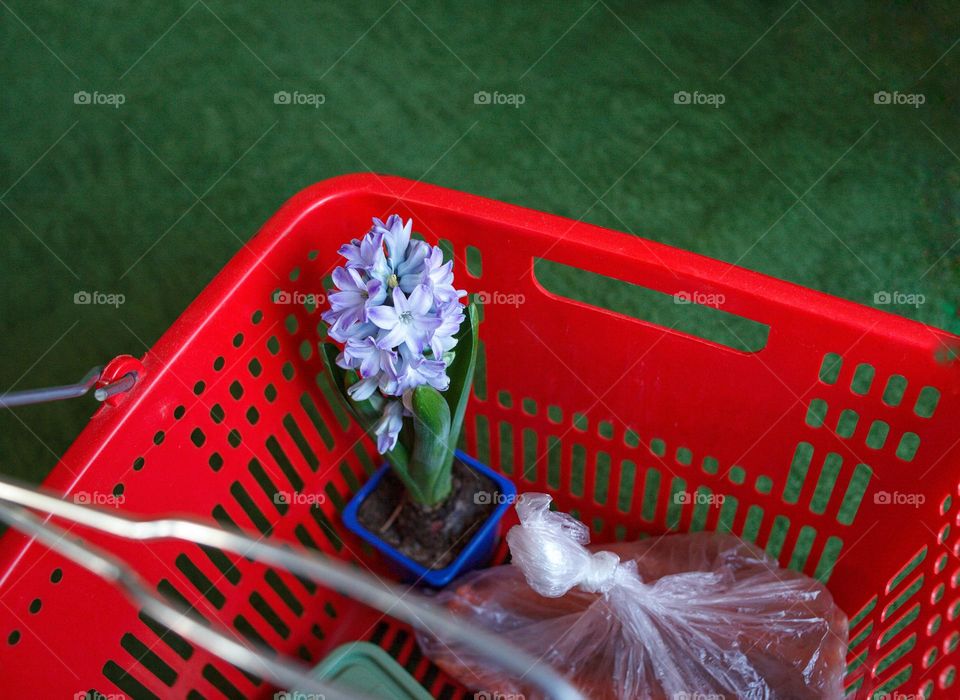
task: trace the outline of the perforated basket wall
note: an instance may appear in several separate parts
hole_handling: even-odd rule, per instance
[[[459,285],[485,295],[482,363],[467,421],[465,448],[516,479],[521,490],[545,490],[592,527],[596,542],[693,529],[728,530],[763,546],[783,564],[823,579],[851,619],[848,688],[857,697],[892,691],[953,698],[960,605],[957,444],[960,407],[956,337],[906,320],[642,239],[460,193],[389,177],[362,175],[327,180],[299,194],[278,212],[144,357],[140,382],[116,406],[101,407],[46,482],[47,488],[114,502],[130,513],[189,513],[323,552],[380,571],[376,557],[343,531],[338,511],[378,463],[375,450],[332,399],[316,348],[322,337],[316,305],[341,243],[367,229],[371,215],[402,214],[431,242],[442,240],[455,257]],[[14,533],[0,541],[0,686],[8,697],[72,697],[79,692],[123,693],[132,698],[270,697],[275,689],[209,656],[146,618],[110,586]],[[151,547],[94,536],[96,542],[129,561],[163,595],[189,603],[206,619],[219,621],[243,637],[312,663],[344,640],[367,639],[382,645],[438,697],[461,697],[461,690],[420,655],[408,628],[309,582],[211,549],[165,542]],[[744,352],[548,293],[532,271],[539,257],[670,294],[720,295],[724,310],[770,326],[765,348]]]

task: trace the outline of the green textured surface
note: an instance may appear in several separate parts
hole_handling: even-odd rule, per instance
[[[908,3],[635,3],[622,2],[444,4],[437,2],[223,2],[59,3],[10,0],[0,8],[0,233],[2,237],[0,317],[0,387],[31,387],[77,379],[86,368],[153,343],[246,239],[295,191],[333,175],[367,169],[416,178],[646,236],[867,304],[882,290],[926,295],[926,304],[888,309],[942,327],[951,326],[958,277],[960,181],[957,93],[960,11],[956,3],[938,2],[921,10]],[[38,480],[81,429],[94,404],[91,398],[63,405],[25,408],[0,416],[2,472]],[[72,295],[81,290],[123,293],[127,301],[119,308],[74,305]],[[875,90],[923,93],[923,107],[873,104]],[[124,94],[120,108],[73,104],[76,90]],[[722,108],[674,104],[677,90],[724,94]],[[278,89],[326,95],[321,107],[273,104]],[[478,90],[524,94],[521,107],[474,104]]]

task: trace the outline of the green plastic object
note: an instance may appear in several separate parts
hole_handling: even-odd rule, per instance
[[[324,680],[344,689],[355,690],[375,700],[432,700],[431,696],[411,675],[380,647],[368,642],[352,642],[336,647],[316,668],[314,673],[319,679]]]

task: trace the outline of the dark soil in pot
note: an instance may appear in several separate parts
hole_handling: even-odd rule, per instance
[[[408,498],[402,482],[391,470],[387,472],[376,487],[358,508],[357,517],[362,526],[409,558],[427,568],[442,569],[450,564],[496,508],[497,485],[491,480],[457,460],[453,464],[451,494],[445,502],[432,509],[424,509]]]

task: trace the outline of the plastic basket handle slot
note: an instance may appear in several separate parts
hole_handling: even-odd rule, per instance
[[[770,329],[769,325],[723,310],[726,300],[725,293],[717,291],[702,291],[691,288],[683,289],[671,294],[583,269],[541,258],[535,258],[533,266],[533,279],[547,295],[598,308],[693,336],[743,352],[757,352],[766,347]]]
[[[150,615],[169,628],[231,663],[286,687],[315,689],[330,698],[345,699],[343,694],[331,693],[302,669],[262,651],[256,651],[235,642],[168,605],[148,591],[129,567],[22,509],[29,508],[126,539],[141,541],[174,539],[225,550],[314,580],[439,638],[469,647],[493,664],[541,689],[549,699],[560,700],[584,700],[583,696],[552,668],[498,636],[469,624],[427,600],[425,596],[365,574],[343,563],[211,526],[201,522],[175,518],[137,519],[92,507],[79,505],[4,478],[0,480],[0,518],[85,568],[120,587]]]

